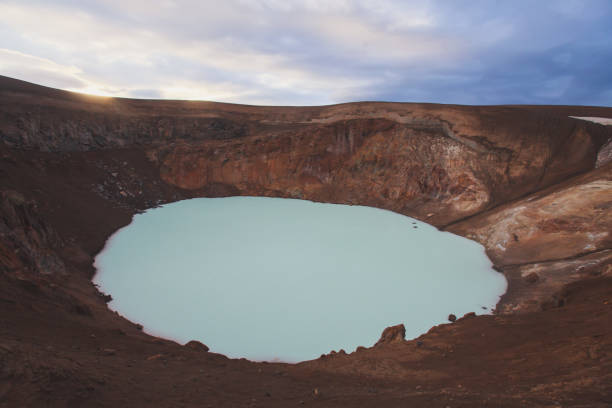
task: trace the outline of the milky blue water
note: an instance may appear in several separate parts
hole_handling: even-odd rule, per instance
[[[460,316],[467,312],[486,313],[493,308],[507,287],[502,275],[493,271],[481,245],[405,216],[372,207],[325,204],[299,200],[256,197],[190,199],[166,205],[135,216],[131,224],[115,233],[95,260],[97,272],[93,282],[114,298],[109,306],[130,320],[142,324],[146,332],[181,342],[197,339],[210,347],[213,352],[256,360],[296,362],[315,358],[332,350],[354,351],[356,346],[373,346],[386,326],[402,323],[406,324],[408,340],[424,333],[434,325],[445,322],[450,312]]]

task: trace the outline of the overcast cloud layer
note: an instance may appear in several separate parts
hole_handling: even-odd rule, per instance
[[[342,0],[162,0],[153,2],[148,0],[0,0],[0,74],[54,87],[95,94],[145,98],[198,99],[254,104],[309,105],[364,100],[411,101],[471,104],[575,104],[612,106],[612,2],[607,0],[470,1]]]

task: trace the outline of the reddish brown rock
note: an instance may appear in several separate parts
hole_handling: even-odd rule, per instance
[[[550,188],[448,227],[448,230],[478,241],[486,247],[488,256],[499,266],[540,262],[568,258],[609,248],[612,244],[612,163],[570,180],[557,186]]]
[[[196,340],[191,340],[185,344],[185,347],[189,348],[196,351],[207,352],[209,351],[209,347],[202,343]]]
[[[526,147],[514,137],[516,123],[507,123],[507,109],[492,110],[485,115],[486,120],[478,119],[475,112],[459,107],[389,104],[369,104],[362,108],[368,113],[361,116],[350,114],[347,106],[332,107],[294,125],[289,132],[280,121],[262,133],[255,131],[247,138],[180,143],[165,146],[155,153],[163,180],[185,189],[198,190],[213,184],[233,185],[242,195],[264,195],[303,198],[318,201],[357,203],[385,208],[426,220],[435,225],[444,225],[561,180],[571,174],[592,168],[604,136],[593,137],[585,128],[591,124],[583,123],[584,129],[578,128],[571,121],[548,123],[555,131],[529,121],[532,114],[524,112],[530,131],[540,132],[537,142]],[[481,135],[486,129],[496,129],[485,137]]]
[[[380,338],[375,345],[375,347],[385,344],[401,342],[405,341],[405,337],[406,331],[404,324],[398,324],[400,325],[391,326],[384,329]]]
[[[497,309],[504,312],[539,309],[539,302],[549,298],[564,285],[586,276],[583,272],[611,263],[610,250],[612,246],[612,162],[595,170],[568,180],[563,183],[447,227],[450,231],[477,241],[484,245],[488,256],[505,275],[509,282],[509,289]]]

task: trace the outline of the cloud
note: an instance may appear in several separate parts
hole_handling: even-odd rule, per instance
[[[148,0],[57,0],[51,3],[41,0],[6,0],[0,3],[0,47],[11,56],[0,59],[0,74],[62,88],[121,96],[155,98],[204,99],[243,103],[276,104],[323,104],[356,100],[429,101],[455,103],[551,103],[611,105],[610,53],[612,6],[607,0],[519,2],[468,1],[333,1],[227,0],[223,2],[196,0],[163,0],[152,7]]]
[[[16,51],[0,48],[0,71],[5,75],[13,77],[17,77],[32,81],[39,81],[54,87],[61,88],[82,88],[86,87],[86,83],[79,78],[80,69],[74,66],[69,66],[61,65],[47,59],[29,55]]]

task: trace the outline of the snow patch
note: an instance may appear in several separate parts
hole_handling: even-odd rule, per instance
[[[588,117],[568,116],[571,118],[588,121],[596,123],[603,125],[612,125],[612,118],[594,117]]]

